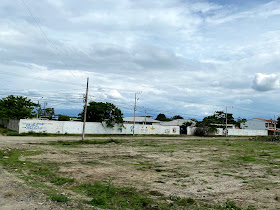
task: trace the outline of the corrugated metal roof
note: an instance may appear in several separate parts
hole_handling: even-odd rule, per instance
[[[183,124],[183,123],[187,122],[191,122],[194,126],[195,122],[194,121],[187,119],[177,119],[175,120],[163,122],[161,122],[161,125],[172,126],[182,126]]]
[[[160,123],[160,121],[156,120],[146,117],[146,120],[145,117],[135,117],[135,122],[136,122],[140,123],[138,122],[145,123],[143,122],[154,123]],[[134,122],[134,117],[124,117],[123,120],[125,122]]]
[[[276,123],[278,121],[271,120],[267,120],[263,118],[254,118],[257,119],[268,122],[272,123]]]

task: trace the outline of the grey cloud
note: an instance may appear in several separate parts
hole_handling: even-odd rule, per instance
[[[260,73],[257,73],[254,78],[252,88],[258,91],[266,91],[275,89],[280,87],[280,79],[278,75],[272,74],[268,75]]]

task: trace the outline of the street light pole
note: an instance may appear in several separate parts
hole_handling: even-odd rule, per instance
[[[134,115],[133,128],[133,137],[135,134],[135,117],[136,107],[136,103],[138,99],[137,98],[137,94],[141,94],[143,92],[137,92],[135,93],[135,97],[134,110]]]
[[[88,94],[88,90],[89,78],[87,78],[87,82],[86,93],[85,98],[84,113],[84,119],[83,124],[82,137],[82,141],[84,141],[85,135],[85,126],[86,122],[87,110],[87,106]]]
[[[228,135],[227,122],[227,106],[226,109],[226,138]]]

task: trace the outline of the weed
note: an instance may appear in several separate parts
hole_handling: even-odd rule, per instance
[[[48,199],[49,199],[56,202],[65,202],[69,201],[69,198],[63,195],[53,195],[47,198]]]
[[[161,193],[161,192],[153,190],[154,191],[150,191],[149,194],[155,196],[161,196],[165,195]]]
[[[65,146],[75,146],[79,145],[96,144],[107,144],[112,143],[119,144],[123,142],[120,140],[112,139],[108,139],[106,140],[92,140],[76,141],[51,141],[46,144],[50,145]]]
[[[56,185],[63,185],[67,183],[73,183],[75,181],[74,178],[70,178],[58,177],[53,177],[50,181],[50,182],[55,184]]]
[[[87,203],[101,208],[126,209],[150,209],[153,200],[150,198],[137,192],[134,188],[118,187],[113,186],[110,182],[103,184],[99,182],[95,182],[92,184],[85,183],[75,188],[81,191],[87,195],[93,199]]]
[[[234,176],[231,174],[224,173],[224,174],[221,175],[230,176]]]
[[[180,196],[179,196],[175,194],[170,194],[169,197],[170,200],[173,201],[179,201],[181,199]]]
[[[165,183],[165,182],[160,180],[157,180],[153,182],[160,183]]]
[[[185,198],[176,200],[175,203],[176,204],[179,206],[187,206],[192,205],[196,203],[195,200],[189,197],[190,198]]]

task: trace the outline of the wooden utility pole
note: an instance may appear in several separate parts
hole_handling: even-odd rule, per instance
[[[138,99],[137,98],[137,94],[141,94],[142,92],[141,90],[140,92],[136,92],[135,95],[134,111],[134,115],[133,128],[133,137],[135,134],[135,119],[136,105]]]
[[[135,119],[136,105],[136,100],[137,102],[136,95],[138,93],[135,93],[135,97],[134,110],[134,115],[133,128],[133,135],[134,137],[135,129]]]
[[[86,115],[87,117],[86,113],[87,115],[87,106],[88,92],[88,88],[89,78],[87,78],[87,85],[85,98],[84,113],[84,119],[83,126],[82,137],[82,141],[84,141],[85,131]]]

